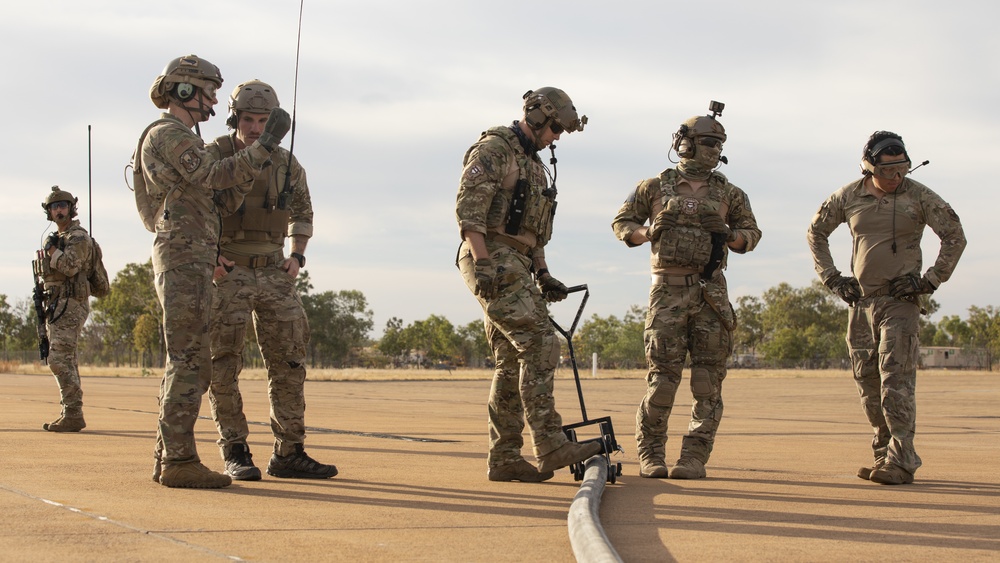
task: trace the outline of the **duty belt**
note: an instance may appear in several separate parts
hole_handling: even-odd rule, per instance
[[[652,274],[652,285],[664,285],[690,287],[699,283],[700,279],[700,274],[674,275],[668,275]]]
[[[240,266],[247,267],[252,269],[263,268],[280,262],[284,260],[283,252],[279,251],[271,254],[249,256],[237,255],[233,255],[223,252],[222,256]]]
[[[491,231],[486,234],[486,239],[500,243],[510,247],[527,256],[530,253],[531,249],[528,245],[502,233],[498,233]]]

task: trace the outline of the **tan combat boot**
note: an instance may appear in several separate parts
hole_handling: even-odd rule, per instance
[[[559,448],[547,454],[541,456],[538,460],[538,472],[544,473],[562,468],[572,464],[584,461],[595,455],[602,453],[603,447],[600,442],[590,442],[584,443],[568,442]]]
[[[870,476],[870,480],[877,483],[888,485],[908,484],[913,483],[914,478],[913,474],[901,467],[892,463],[888,463],[883,466],[872,471]]]
[[[74,416],[62,415],[53,422],[43,424],[43,429],[52,432],[78,432],[86,427],[82,413]]]
[[[202,488],[207,489],[222,488],[230,485],[232,481],[230,476],[214,472],[199,462],[172,463],[163,462],[160,477],[160,483],[165,486],[173,488]]]
[[[870,480],[871,475],[873,471],[880,469],[885,465],[886,461],[883,457],[882,459],[876,460],[872,467],[862,467],[858,469],[857,476],[864,480]]]
[[[490,467],[488,471],[488,479],[491,481],[499,481],[542,482],[551,479],[554,475],[554,471],[540,472],[532,465],[523,459],[516,462],[501,466],[495,467]]]
[[[676,463],[669,473],[669,477],[673,479],[696,479],[706,477],[706,472],[704,464],[699,460],[692,457],[681,457]]]
[[[651,458],[644,458],[640,460],[639,476],[645,478],[664,478],[668,477],[668,469],[663,459]]]

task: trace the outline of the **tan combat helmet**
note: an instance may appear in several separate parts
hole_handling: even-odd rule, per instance
[[[200,90],[212,85],[217,89],[221,87],[223,80],[218,67],[206,60],[193,55],[188,55],[174,59],[167,64],[151,86],[149,95],[155,106],[161,109],[167,109],[169,105],[169,96],[173,95],[176,99],[183,102],[189,100]]]
[[[78,198],[74,197],[71,193],[60,189],[59,186],[52,186],[49,194],[41,204],[46,215],[46,219],[50,219],[49,211],[49,207],[52,203],[59,202],[68,202],[70,209],[69,217],[72,218],[77,216],[77,208]]]
[[[229,99],[229,115],[226,123],[230,128],[235,129],[238,118],[238,112],[244,112],[258,114],[268,114],[273,108],[280,107],[280,103],[274,89],[269,85],[259,80],[255,79],[240,84],[234,89]]]
[[[683,122],[673,136],[673,148],[681,158],[692,158],[695,153],[695,146],[700,138],[704,137],[717,139],[721,143],[725,143],[727,137],[725,129],[715,116],[721,115],[724,108],[723,103],[712,101],[709,108],[713,115],[695,116]]]
[[[544,87],[536,90],[530,90],[523,95],[524,103],[524,119],[530,128],[537,131],[554,122],[566,132],[570,133],[583,130],[588,121],[587,116],[580,117],[569,96],[562,90],[551,87]]]

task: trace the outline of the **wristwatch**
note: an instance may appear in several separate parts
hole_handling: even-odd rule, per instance
[[[299,253],[293,252],[290,255],[290,257],[295,258],[298,262],[301,269],[305,266],[306,260],[305,256]]]

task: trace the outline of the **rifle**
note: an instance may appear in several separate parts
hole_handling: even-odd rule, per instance
[[[45,301],[48,296],[44,286],[42,261],[46,258],[43,250],[37,250],[36,259],[32,261],[32,266],[34,281],[33,298],[33,302],[37,320],[37,332],[39,340],[38,346],[40,359],[43,364],[47,364],[47,358],[49,354],[49,342],[46,327],[46,318]]]

